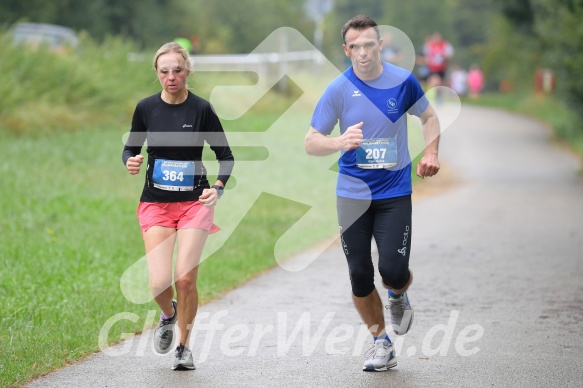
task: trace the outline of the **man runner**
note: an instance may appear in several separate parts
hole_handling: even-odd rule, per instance
[[[406,292],[412,281],[409,263],[412,230],[411,221],[411,160],[408,149],[406,112],[420,117],[427,146],[416,172],[421,178],[433,176],[439,171],[438,153],[439,123],[418,82],[411,73],[381,60],[382,41],[376,21],[366,16],[355,16],[342,27],[343,48],[353,65],[331,82],[317,104],[305,142],[306,152],[311,155],[327,155],[340,151],[337,190],[337,209],[341,239],[348,266],[355,306],[374,339],[374,345],[363,366],[364,371],[384,371],[397,365],[390,338],[386,332],[382,302],[374,283],[374,268],[371,256],[371,242],[374,237],[379,253],[378,267],[383,283],[387,287],[392,330],[399,336],[407,333],[413,320],[413,311]],[[340,127],[340,137],[329,136],[338,122]]]

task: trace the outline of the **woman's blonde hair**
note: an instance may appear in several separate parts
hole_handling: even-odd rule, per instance
[[[190,71],[191,67],[190,56],[188,52],[184,47],[179,44],[175,42],[170,42],[161,46],[158,50],[154,56],[153,61],[153,66],[156,71],[157,69],[157,61],[160,56],[168,53],[173,52],[180,54],[185,61],[184,65],[186,70]]]

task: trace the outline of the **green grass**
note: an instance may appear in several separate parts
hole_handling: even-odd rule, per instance
[[[89,130],[82,132],[57,134],[53,136],[34,139],[4,136],[0,145],[0,151],[4,157],[1,174],[11,180],[1,186],[0,229],[0,297],[3,313],[0,323],[0,345],[3,350],[0,357],[1,385],[23,382],[36,374],[52,370],[95,350],[94,334],[113,311],[133,309],[116,290],[120,273],[131,257],[137,255],[141,247],[140,241],[132,237],[135,226],[130,217],[132,205],[128,191],[139,187],[128,182],[122,183],[121,171],[110,162],[119,158],[119,144],[112,131]]]

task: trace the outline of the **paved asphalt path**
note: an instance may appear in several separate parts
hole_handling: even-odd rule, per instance
[[[496,110],[464,106],[460,117],[443,135],[441,150],[442,173],[421,186],[414,198],[414,228],[411,264],[415,279],[409,295],[415,310],[415,321],[410,333],[395,340],[398,351],[398,366],[387,373],[362,373],[363,352],[371,345],[351,301],[346,265],[338,241],[305,270],[293,274],[278,267],[212,303],[200,307],[194,342],[196,371],[172,372],[172,354],[161,356],[153,354],[150,331],[110,350],[125,355],[113,356],[101,353],[31,383],[29,387],[162,387],[166,386],[221,387],[227,386],[254,387],[381,387],[579,387],[583,385],[583,181],[579,173],[580,160],[549,142],[550,131],[534,120]]]

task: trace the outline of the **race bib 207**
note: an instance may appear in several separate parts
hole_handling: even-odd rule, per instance
[[[394,167],[397,163],[397,142],[395,138],[380,138],[378,139],[366,139],[361,143],[360,147],[356,149],[356,161],[357,167],[365,169],[380,169]]]

